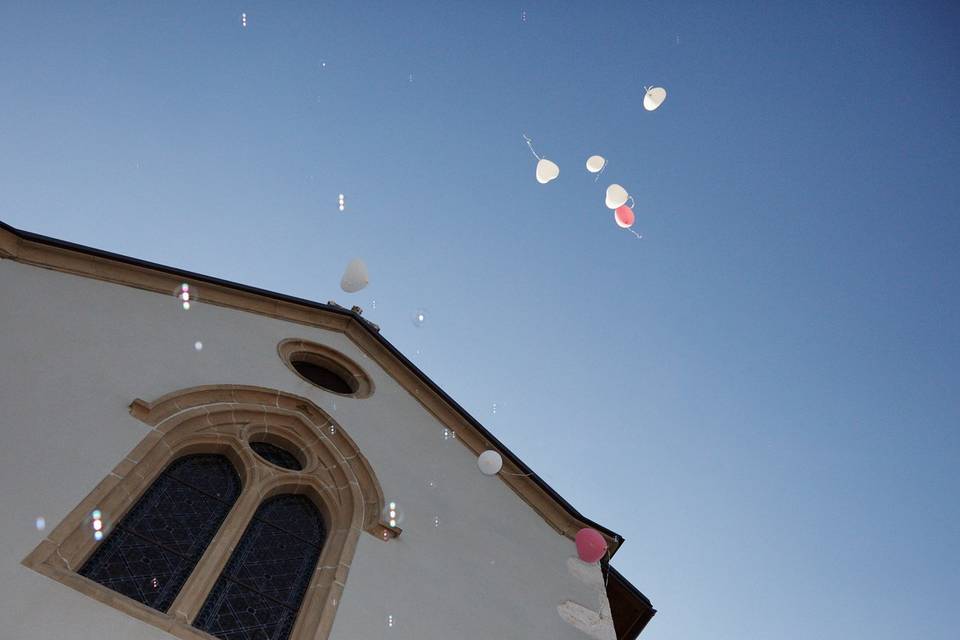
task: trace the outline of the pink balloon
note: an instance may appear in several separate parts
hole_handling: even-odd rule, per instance
[[[622,228],[629,228],[634,224],[635,218],[634,213],[630,207],[626,205],[623,205],[615,210],[615,222]]]
[[[597,563],[605,554],[607,549],[607,545],[606,541],[600,533],[594,529],[590,528],[583,528],[577,532],[575,539],[578,555],[581,560],[588,563]]]

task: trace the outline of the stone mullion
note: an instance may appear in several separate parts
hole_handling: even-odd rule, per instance
[[[198,614],[210,591],[218,579],[231,555],[261,502],[261,489],[256,483],[251,483],[243,488],[240,496],[214,538],[194,568],[190,576],[171,606],[169,613],[182,623],[191,624]]]

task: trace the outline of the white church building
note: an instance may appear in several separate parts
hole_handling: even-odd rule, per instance
[[[16,640],[376,640],[633,640],[655,614],[650,601],[609,563],[624,538],[583,516],[386,340],[360,310],[311,302],[35,235],[0,224],[0,481],[3,516],[0,520],[0,637]],[[580,561],[573,537],[585,527],[600,532],[608,554],[596,564]],[[218,344],[201,358],[184,357],[183,335],[216,335]],[[480,472],[476,458],[486,450],[498,453],[503,467],[490,476]]]

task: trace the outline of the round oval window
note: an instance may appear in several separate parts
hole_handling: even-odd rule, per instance
[[[356,392],[358,385],[349,383],[344,375],[332,368],[316,361],[292,358],[290,363],[294,370],[304,378],[316,385],[335,393],[347,395]]]
[[[305,340],[293,339],[285,339],[278,344],[278,352],[285,365],[300,378],[323,390],[339,395],[355,398],[367,398],[373,393],[373,383],[365,371],[355,362],[343,354],[327,346]]]

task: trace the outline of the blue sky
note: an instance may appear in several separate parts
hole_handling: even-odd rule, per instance
[[[206,2],[53,4],[7,3],[0,24],[0,218],[19,228],[315,300],[361,305],[386,336],[584,513],[628,538],[614,562],[661,610],[642,637],[657,640],[772,638],[954,638],[952,611],[960,586],[960,427],[960,218],[960,72],[960,10],[952,3],[465,2],[407,3]],[[634,193],[640,241],[614,225],[602,193],[610,181]],[[371,285],[352,296],[337,288],[345,263],[359,255],[369,264]],[[557,181],[539,186],[523,134],[562,169]],[[668,99],[656,113],[642,110],[643,85],[666,86]],[[596,184],[583,166],[592,153],[606,156],[609,166]],[[422,328],[410,322],[417,308],[427,309]]]

